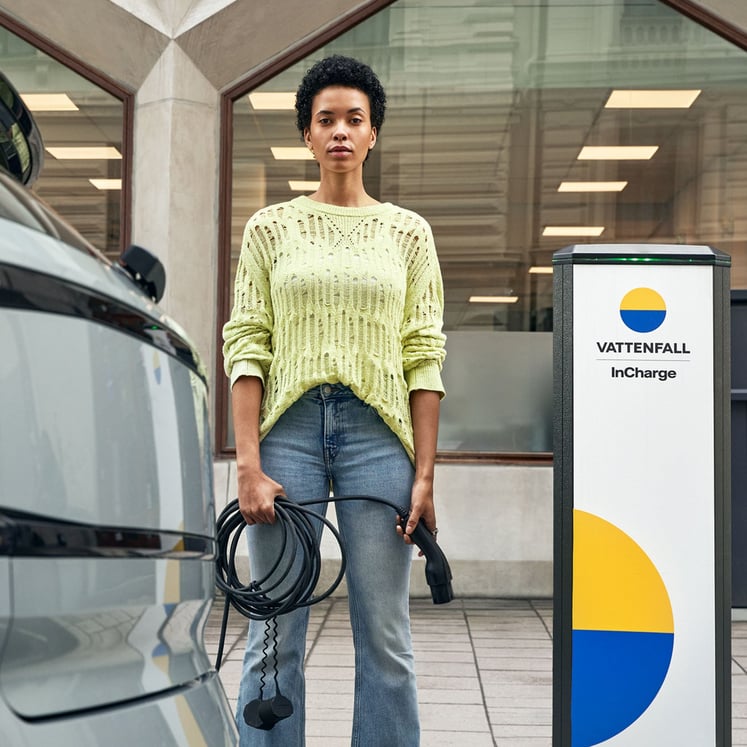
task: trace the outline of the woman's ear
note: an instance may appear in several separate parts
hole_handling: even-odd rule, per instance
[[[369,149],[370,150],[373,148],[376,143],[377,139],[377,131],[376,127],[372,127],[371,132],[371,139]]]
[[[307,147],[311,149],[312,147],[310,136],[310,128],[306,127],[303,131],[303,138],[305,143]]]

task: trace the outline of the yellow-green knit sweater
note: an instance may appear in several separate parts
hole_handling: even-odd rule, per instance
[[[375,409],[402,442],[412,460],[414,452],[408,392],[421,388],[444,393],[440,373],[445,354],[445,337],[442,333],[443,288],[430,226],[419,215],[388,203],[356,208],[324,204],[303,196],[258,211],[246,224],[236,276],[232,315],[223,328],[225,369],[233,384],[242,375],[258,376],[265,382],[259,435],[262,439],[284,411],[307,390],[324,382],[344,384]]]

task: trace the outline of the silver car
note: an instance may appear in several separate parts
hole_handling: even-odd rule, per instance
[[[86,747],[146,745],[232,745],[239,741],[225,695],[203,647],[203,631],[214,595],[214,512],[205,372],[196,353],[179,327],[160,312],[156,303],[163,291],[163,268],[151,255],[134,247],[123,259],[126,268],[108,261],[21,185],[30,183],[40,169],[42,145],[34,123],[11,84],[0,75],[0,226],[0,743],[5,747],[47,745]]]

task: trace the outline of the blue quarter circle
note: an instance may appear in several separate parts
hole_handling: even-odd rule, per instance
[[[572,634],[571,735],[571,747],[590,747],[609,739],[627,728],[641,716],[655,698],[665,679],[672,657],[674,635],[670,633],[622,632],[616,631],[574,630]]]

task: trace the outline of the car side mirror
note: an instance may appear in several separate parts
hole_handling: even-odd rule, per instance
[[[120,256],[120,263],[138,286],[142,288],[153,301],[158,303],[164,295],[166,280],[165,270],[159,259],[149,251],[137,245],[130,245]]]

